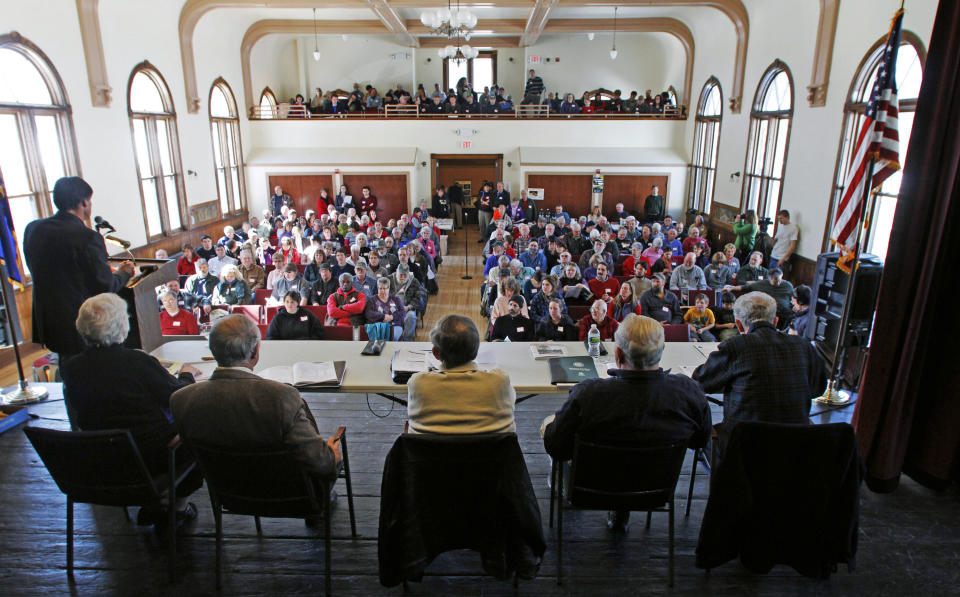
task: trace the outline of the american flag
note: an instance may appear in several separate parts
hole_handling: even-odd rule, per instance
[[[899,110],[895,73],[895,69],[901,37],[901,28],[904,11],[900,9],[895,15],[865,112],[863,123],[856,140],[849,170],[831,234],[831,239],[842,253],[837,265],[841,269],[849,273],[849,265],[858,249],[858,227],[864,204],[864,185],[869,184],[870,192],[878,188],[887,178],[900,169],[899,156],[898,114]],[[868,180],[871,159],[875,159],[872,177]]]

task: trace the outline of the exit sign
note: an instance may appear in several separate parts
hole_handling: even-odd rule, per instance
[[[532,56],[530,56],[529,59],[530,63],[540,63],[540,56],[536,55]]]
[[[464,140],[462,141],[461,142],[461,148],[465,150],[469,150],[472,149],[472,140]]]

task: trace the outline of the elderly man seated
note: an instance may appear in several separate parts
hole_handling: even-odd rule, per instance
[[[606,302],[602,300],[595,300],[590,308],[589,314],[584,316],[578,323],[578,336],[580,341],[584,341],[588,339],[588,335],[593,325],[596,325],[601,337],[601,340],[606,341],[612,340],[615,332],[619,324],[614,318],[608,316],[608,306]]]
[[[692,375],[708,393],[722,392],[724,396],[723,410],[724,418],[720,430],[720,449],[724,449],[732,427],[739,421],[758,421],[780,423],[808,424],[811,398],[821,395],[826,387],[827,369],[812,344],[803,338],[778,332],[775,327],[777,320],[777,304],[773,298],[761,292],[750,292],[738,298],[734,304],[735,323],[741,333],[724,341]]]
[[[682,264],[674,268],[670,280],[670,289],[683,291],[696,290],[705,290],[708,288],[705,275],[703,269],[696,265],[696,254],[693,252],[689,252],[685,256]]]
[[[170,410],[170,398],[174,392],[193,383],[198,370],[185,364],[175,378],[153,357],[142,351],[122,346],[130,330],[126,302],[115,294],[103,293],[89,298],[81,305],[76,322],[77,330],[87,346],[85,351],[60,363],[65,400],[71,423],[82,432],[122,428],[130,431],[150,471],[155,474],[167,473],[168,447],[177,436]],[[197,472],[178,488],[177,519],[183,521],[197,517],[196,507],[182,499],[201,487],[203,477]],[[161,512],[144,508],[138,516],[138,524],[162,524],[168,518]],[[167,301],[173,302],[173,294],[167,294]]]
[[[185,293],[198,297],[200,304],[208,306],[206,310],[209,311],[209,303],[219,282],[219,278],[210,272],[208,266],[206,259],[200,257],[195,264],[197,273],[187,278],[185,285]]]
[[[162,335],[199,335],[199,330],[197,319],[192,310],[184,309],[178,304],[177,293],[171,290],[167,290],[161,293],[160,300],[163,307],[159,316]]]
[[[541,428],[545,449],[552,458],[564,461],[572,459],[575,438],[613,444],[646,444],[653,445],[684,441],[692,448],[703,448],[709,440],[711,427],[711,412],[703,391],[696,382],[681,374],[668,374],[659,366],[664,347],[664,332],[660,323],[650,318],[631,314],[620,325],[614,336],[616,369],[608,370],[610,378],[585,380],[571,390],[567,401],[556,414],[547,418]],[[607,523],[611,530],[626,531],[630,512],[609,512]]]
[[[406,311],[404,316],[402,341],[412,341],[415,337],[418,314],[424,303],[426,292],[422,285],[412,276],[408,265],[402,263],[391,278],[392,294],[396,295],[402,302]]]
[[[310,471],[332,481],[336,475],[339,458],[339,445],[320,436],[315,419],[299,392],[291,386],[261,378],[252,372],[260,358],[260,334],[256,324],[242,314],[222,318],[214,327],[209,338],[209,349],[219,365],[209,379],[178,391],[171,397],[170,404],[181,437],[219,446],[240,449],[282,445],[297,449],[296,458]]]
[[[788,328],[790,323],[793,318],[792,299],[794,295],[794,286],[788,281],[782,279],[782,271],[778,268],[773,268],[767,271],[766,279],[761,279],[738,286],[732,287],[725,287],[725,290],[744,290],[761,292],[770,296],[776,301],[776,313],[778,320],[778,329],[784,330]]]
[[[515,432],[514,409],[516,395],[507,373],[499,369],[487,371],[480,370],[475,361],[480,345],[479,331],[471,319],[460,315],[448,315],[441,319],[430,333],[433,354],[441,363],[441,369],[414,374],[408,382],[408,414],[410,431],[416,433],[461,434],[475,434]]]

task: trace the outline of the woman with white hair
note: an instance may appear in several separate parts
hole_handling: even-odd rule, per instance
[[[220,282],[216,287],[211,301],[213,305],[239,305],[251,303],[251,292],[247,284],[240,276],[238,266],[230,264],[223,267],[220,274]]]
[[[647,259],[648,263],[652,264],[653,263],[660,259],[663,253],[662,247],[663,245],[663,241],[662,237],[654,237],[649,246],[641,254],[641,256]]]
[[[64,395],[71,424],[82,431],[114,429],[129,429],[149,470],[156,474],[166,473],[168,463],[168,446],[177,434],[169,408],[169,399],[173,392],[194,382],[194,375],[200,372],[190,365],[183,365],[177,378],[170,374],[157,359],[144,352],[122,346],[129,332],[129,321],[126,302],[115,294],[103,293],[89,298],[81,305],[76,322],[77,330],[87,346],[85,351],[60,363]],[[189,477],[178,489],[178,498],[183,498],[202,486],[202,478],[198,472]],[[161,512],[141,510],[137,524],[159,523],[167,519]],[[178,509],[178,520],[188,520],[196,517],[196,506],[181,502]]]

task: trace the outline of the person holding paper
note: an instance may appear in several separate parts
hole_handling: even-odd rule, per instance
[[[255,323],[244,315],[230,315],[219,320],[210,333],[209,346],[218,366],[209,379],[181,389],[170,398],[170,406],[181,437],[232,449],[262,448],[272,446],[288,446],[296,449],[296,458],[310,471],[330,481],[335,479],[340,462],[339,445],[320,436],[316,420],[297,389],[289,385],[261,378],[252,372],[260,358],[260,333]]]
[[[284,308],[277,313],[271,321],[268,327],[265,339],[270,340],[318,340],[324,338],[323,324],[313,313],[300,306],[302,297],[295,289],[286,293],[283,300]]]
[[[430,332],[433,355],[440,361],[441,369],[416,373],[408,381],[408,416],[410,433],[481,434],[515,432],[514,409],[516,395],[507,373],[500,369],[481,371],[476,362],[480,344],[479,330],[471,319],[460,315],[448,315],[441,319]]]

